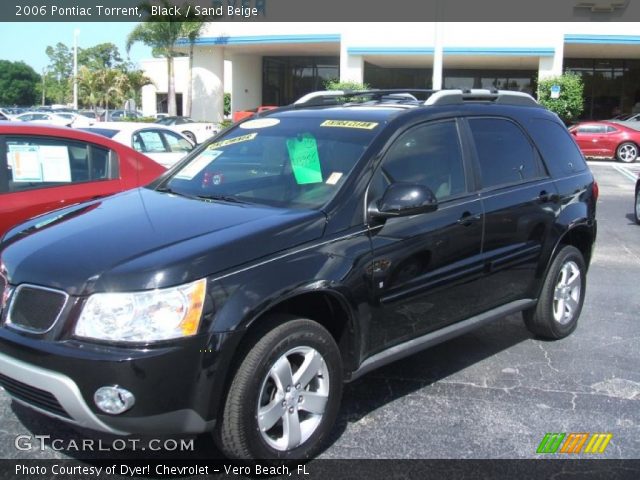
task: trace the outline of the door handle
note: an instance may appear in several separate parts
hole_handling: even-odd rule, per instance
[[[473,215],[471,212],[465,211],[457,221],[458,224],[464,226],[469,226],[478,221],[481,219],[481,214],[477,214]]]

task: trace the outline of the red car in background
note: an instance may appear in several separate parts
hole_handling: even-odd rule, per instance
[[[249,110],[241,111],[237,111],[233,113],[232,118],[233,123],[236,123],[240,121],[253,116],[257,113],[262,113],[262,112],[278,108],[277,106],[262,106]]]
[[[24,123],[2,122],[0,126],[0,239],[9,228],[28,219],[49,211],[147,184],[164,172],[165,168],[142,154],[126,146],[101,136],[68,128],[30,125]]]
[[[600,157],[615,158],[622,162],[629,163],[634,162],[637,158],[640,151],[639,147],[640,143],[640,131],[615,122],[605,121],[596,121],[592,122],[585,122],[577,124],[569,128],[583,154],[587,157]]]

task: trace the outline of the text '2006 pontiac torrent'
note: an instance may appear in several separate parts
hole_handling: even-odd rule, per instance
[[[389,362],[521,310],[527,327],[536,335],[558,339],[575,330],[585,295],[585,279],[596,235],[595,206],[598,188],[578,148],[560,120],[523,93],[495,91],[430,91],[426,102],[407,92],[371,91],[350,102],[346,92],[310,95],[295,104],[240,123],[207,142],[150,186],[40,216],[9,231],[0,245],[2,308],[0,328],[0,383],[13,398],[39,411],[91,429],[120,435],[211,432],[225,455],[240,458],[307,458],[321,450],[338,412],[343,384]]]

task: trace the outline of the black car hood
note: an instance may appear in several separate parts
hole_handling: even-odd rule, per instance
[[[10,284],[30,283],[61,289],[73,295],[84,295],[101,291],[127,291],[158,288],[184,283],[211,275],[313,240],[322,235],[326,221],[323,212],[308,210],[289,210],[258,206],[192,199],[141,188],[119,194],[101,201],[83,204],[37,218],[9,232],[1,246],[0,265]]]

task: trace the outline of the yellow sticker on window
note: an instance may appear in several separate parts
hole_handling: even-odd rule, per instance
[[[379,124],[376,122],[352,121],[340,120],[326,120],[319,126],[324,127],[333,127],[348,128],[365,129],[370,130],[375,128]]]
[[[245,135],[226,140],[219,141],[208,146],[208,150],[215,150],[215,149],[235,144],[247,141],[253,140],[259,133],[252,133]]]

